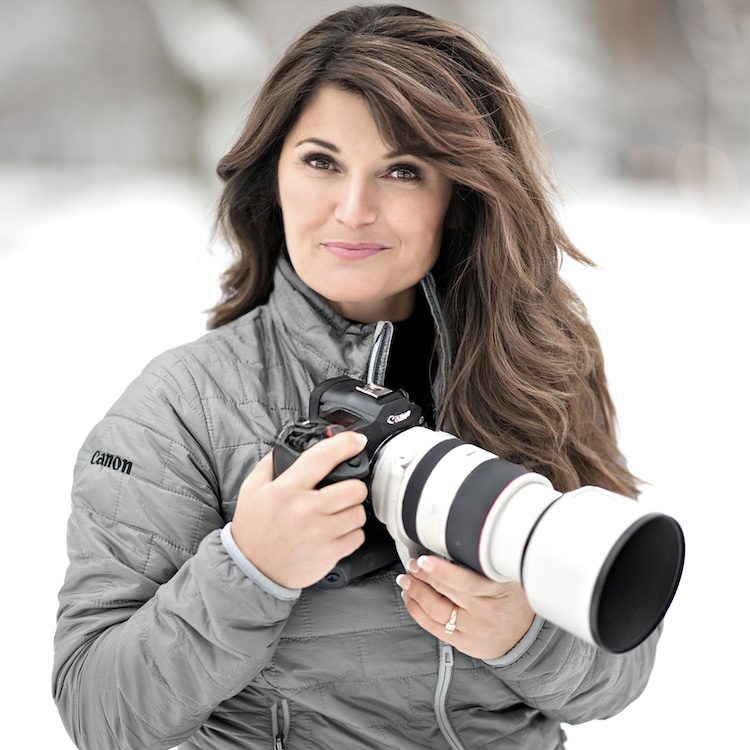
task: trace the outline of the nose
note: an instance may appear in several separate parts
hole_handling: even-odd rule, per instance
[[[355,228],[373,223],[377,215],[377,209],[375,203],[374,189],[367,181],[351,174],[343,183],[341,187],[341,193],[337,199],[334,215],[336,220],[348,227]]]

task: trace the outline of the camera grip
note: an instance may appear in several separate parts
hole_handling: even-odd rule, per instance
[[[316,443],[346,429],[345,428],[322,422],[305,420],[288,426],[284,428],[277,438],[273,452],[273,463],[274,477],[278,476],[292,465],[302,453]],[[350,459],[337,465],[330,474],[323,479],[317,486],[318,488],[349,479],[365,479],[369,474],[369,459],[365,450]]]

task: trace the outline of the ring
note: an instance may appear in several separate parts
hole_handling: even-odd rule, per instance
[[[458,605],[454,605],[449,621],[445,624],[445,632],[447,635],[451,635],[455,632],[456,628],[456,622],[458,611]]]

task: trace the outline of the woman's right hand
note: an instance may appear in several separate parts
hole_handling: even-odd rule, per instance
[[[359,433],[344,431],[321,441],[304,451],[288,469],[274,479],[272,456],[270,452],[259,462],[242,483],[231,527],[232,536],[242,552],[260,572],[279,585],[292,589],[304,588],[318,582],[343,558],[354,552],[366,540],[363,528],[366,518],[363,502],[367,496],[367,485],[359,480],[351,479],[314,489],[339,464],[355,456],[363,450],[367,439]]]

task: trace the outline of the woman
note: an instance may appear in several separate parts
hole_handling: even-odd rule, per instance
[[[206,337],[154,360],[89,436],[78,458],[69,535],[70,565],[61,595],[53,691],[67,729],[80,748],[297,748],[561,748],[561,725],[614,715],[641,693],[651,671],[658,633],[624,656],[606,654],[534,615],[519,585],[497,583],[433,555],[389,566],[334,590],[314,585],[342,558],[362,548],[367,486],[355,479],[315,489],[335,466],[362,451],[362,436],[346,431],[311,447],[287,470],[274,479],[270,452],[280,428],[306,413],[309,393],[317,383],[339,374],[406,389],[424,408],[430,424],[547,475],[560,491],[591,483],[628,495],[637,490],[617,451],[600,347],[579,300],[559,277],[559,251],[585,262],[554,219],[534,130],[520,98],[488,54],[454,25],[397,5],[342,10],[319,23],[291,46],[270,76],[236,145],[218,166],[225,184],[220,221],[237,252]]]

